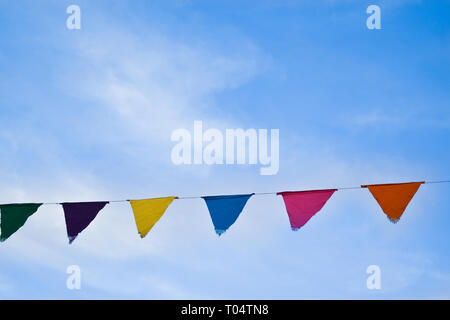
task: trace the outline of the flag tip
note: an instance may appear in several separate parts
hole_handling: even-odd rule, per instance
[[[219,237],[226,232],[226,230],[216,229],[215,228],[216,233]]]
[[[400,220],[400,218],[395,218],[389,217],[387,214],[387,218],[390,219],[388,220],[394,224],[397,224]]]

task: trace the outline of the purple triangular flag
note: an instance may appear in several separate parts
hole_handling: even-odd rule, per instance
[[[82,202],[80,203],[62,203],[62,205],[64,210],[67,232],[69,240],[69,245],[73,242],[80,232],[81,232],[92,222],[99,212],[99,211],[103,209],[108,202]]]

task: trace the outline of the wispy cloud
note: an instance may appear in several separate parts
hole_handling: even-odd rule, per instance
[[[78,69],[72,76],[67,88],[75,95],[83,94],[86,100],[92,99],[98,105],[103,107],[103,111],[122,124],[122,134],[130,134],[145,141],[167,140],[167,132],[176,128],[182,124],[190,123],[195,119],[211,118],[211,122],[221,122],[219,118],[204,113],[205,109],[214,107],[214,98],[216,94],[239,86],[251,80],[265,68],[265,60],[259,49],[251,43],[237,43],[235,47],[219,51],[212,46],[201,44],[194,40],[190,42],[171,39],[151,29],[137,35],[118,28],[112,31],[110,24],[106,32],[89,34],[76,44],[76,49],[80,59]]]

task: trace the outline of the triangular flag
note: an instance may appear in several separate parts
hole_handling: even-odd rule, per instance
[[[366,185],[360,186],[364,188],[368,188],[371,193],[389,219],[394,223],[398,222],[410,201],[413,197],[419,188],[424,182],[411,182],[409,183],[383,184],[373,185]]]
[[[78,203],[62,203],[64,211],[67,231],[70,245],[80,233],[94,220],[97,215],[109,202],[82,202]]]
[[[141,238],[144,238],[151,229],[162,216],[173,200],[179,197],[165,197],[163,198],[159,198],[140,200],[129,200],[133,211],[137,228]]]
[[[281,192],[276,194],[284,196],[283,197],[291,225],[292,230],[296,231],[306,224],[318,211],[320,211],[325,204],[337,189],[328,189],[324,190],[301,191],[287,192]]]
[[[219,236],[223,233],[235,222],[242,211],[248,200],[253,194],[238,195],[216,196],[206,196],[202,197],[205,201],[209,211],[216,232]]]
[[[12,204],[0,205],[0,231],[1,229],[0,241],[2,242],[9,238],[13,234],[24,225],[28,218],[38,210],[42,203],[31,203],[29,204]]]

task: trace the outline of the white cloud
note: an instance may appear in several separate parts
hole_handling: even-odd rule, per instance
[[[69,90],[75,95],[82,95],[85,100],[92,100],[103,108],[103,112],[115,118],[124,134],[147,141],[168,140],[167,133],[186,123],[190,124],[195,119],[205,120],[210,119],[212,123],[222,121],[203,112],[214,107],[214,94],[237,87],[251,80],[265,68],[265,59],[259,50],[251,43],[238,43],[232,48],[223,48],[219,51],[193,40],[189,44],[186,40],[172,39],[159,35],[155,31],[147,30],[145,34],[136,35],[119,29],[111,30],[110,26],[107,34],[89,34],[82,38],[76,47],[80,60],[75,73],[70,76]]]

